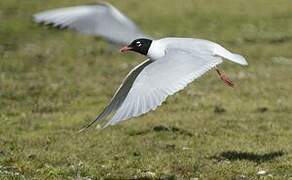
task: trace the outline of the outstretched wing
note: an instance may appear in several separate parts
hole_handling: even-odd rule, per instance
[[[189,83],[222,62],[222,58],[204,54],[193,54],[182,51],[173,51],[168,53],[163,57],[155,61],[151,61],[149,60],[144,62],[131,71],[113,98],[108,107],[98,116],[96,120],[90,123],[86,128],[90,126],[95,122],[104,118],[110,114],[107,112],[113,112],[110,107],[113,107],[116,112],[112,118],[104,127],[115,124],[132,117],[135,117],[155,109],[163,103],[167,97],[184,88]],[[107,115],[104,115],[105,111]]]
[[[121,106],[128,94],[135,80],[143,69],[151,63],[153,62],[149,59],[136,66],[131,72],[130,70],[130,72],[123,81],[122,83],[111,100],[108,106],[97,116],[95,120],[91,122],[86,126],[79,131],[80,132],[84,131],[85,130],[89,127],[96,122],[101,120],[105,118],[115,111]]]
[[[191,82],[205,73],[209,70],[222,62],[222,59],[219,57],[215,57],[211,55],[201,54],[192,54],[188,52],[179,51],[175,52],[171,52],[160,59],[146,66],[136,79],[133,85],[126,98],[115,114],[109,122],[104,126],[112,125],[132,117],[136,117],[149,111],[154,110],[164,102],[168,96],[173,94],[181,90],[185,87]]]
[[[57,9],[41,12],[34,15],[34,21],[38,23],[50,24],[55,27],[66,28],[75,30],[81,33],[98,36],[100,36],[116,44],[129,44],[133,40],[145,36],[134,23],[117,9],[111,5],[107,3],[99,3],[95,5],[87,5],[71,7]]]

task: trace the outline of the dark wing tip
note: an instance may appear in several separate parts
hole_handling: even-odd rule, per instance
[[[76,133],[79,134],[80,134],[84,132],[89,128],[85,127],[81,129]]]
[[[78,131],[78,135],[79,134],[84,132],[96,122],[99,120],[99,115],[98,117],[82,128]]]

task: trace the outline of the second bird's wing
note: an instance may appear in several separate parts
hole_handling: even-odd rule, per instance
[[[85,34],[91,35],[100,36],[115,44],[129,44],[133,40],[145,36],[139,29],[132,20],[131,20],[117,9],[111,5],[107,3],[99,3],[95,5],[88,5],[69,7],[51,10],[41,12],[34,15],[34,21],[38,23],[50,24],[56,27],[72,29]]]

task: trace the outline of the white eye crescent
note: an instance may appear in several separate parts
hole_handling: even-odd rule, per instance
[[[142,45],[140,41],[137,41],[136,44],[138,47],[141,47]]]

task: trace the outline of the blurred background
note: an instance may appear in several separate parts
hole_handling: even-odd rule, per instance
[[[92,3],[86,0],[63,1],[57,0],[0,0],[0,179],[160,179],[245,179],[266,178],[285,179],[292,178],[292,109],[292,50],[292,0],[256,0],[252,1],[240,0],[191,0],[177,1],[173,0],[139,1],[132,0],[122,1],[115,0],[107,1],[116,7],[138,24],[145,33],[157,38],[172,36],[207,39],[218,43],[230,50],[244,55],[249,63],[248,68],[229,63],[220,66],[235,83],[235,88],[229,88],[219,81],[215,71],[211,71],[191,84],[182,91],[167,99],[163,106],[143,116],[100,131],[93,128],[83,134],[76,133],[81,127],[94,118],[108,102],[126,74],[144,58],[132,53],[125,55],[111,50],[105,41],[99,38],[79,34],[73,31],[55,29],[38,25],[32,21],[32,15],[40,11],[57,8]]]

